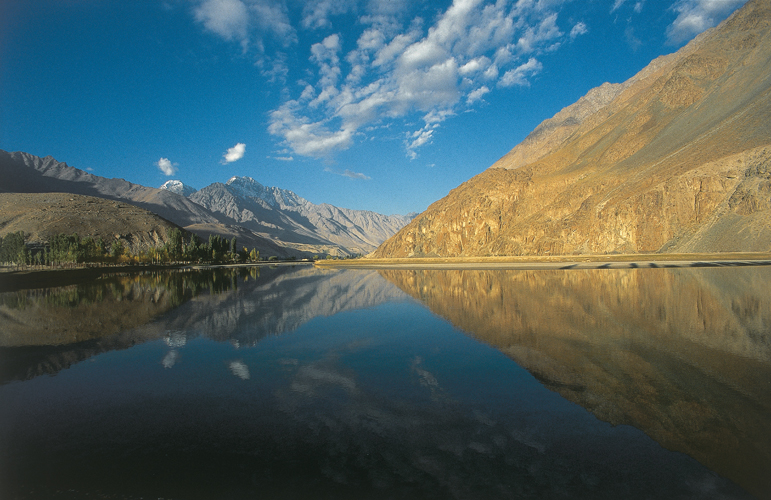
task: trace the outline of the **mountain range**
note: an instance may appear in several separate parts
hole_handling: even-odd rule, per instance
[[[410,216],[388,216],[366,211],[343,209],[326,204],[316,205],[287,190],[264,186],[249,177],[234,177],[224,184],[216,183],[197,191],[179,181],[169,181],[159,189],[134,184],[123,179],[110,179],[94,175],[60,162],[49,156],[42,158],[23,152],[8,152],[0,150],[0,193],[71,193],[127,203],[154,213],[171,222],[206,239],[212,234],[218,234],[229,240],[235,236],[241,245],[256,249],[264,255],[275,255],[280,257],[322,255],[347,256],[371,252],[383,241],[394,234],[410,220]],[[51,232],[50,228],[36,228],[36,234]],[[125,235],[128,239],[137,241],[149,239]]]
[[[666,252],[681,253],[771,250],[771,0],[751,0],[717,27],[706,31],[676,53],[657,58],[624,84],[603,84],[544,122],[499,161],[433,204],[375,252],[374,257],[553,255]]]

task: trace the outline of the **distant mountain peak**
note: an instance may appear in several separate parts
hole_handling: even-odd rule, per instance
[[[169,180],[162,185],[159,189],[165,190],[187,197],[197,191],[194,187],[189,186],[178,180]]]
[[[251,177],[247,176],[232,176],[226,183],[226,185],[233,186],[247,186],[251,187],[264,188],[264,186],[260,183]]]
[[[291,191],[275,187],[268,187],[263,185],[251,177],[245,176],[233,176],[225,183],[232,191],[243,197],[261,200],[273,207],[279,207],[283,209],[302,206],[310,202]]]

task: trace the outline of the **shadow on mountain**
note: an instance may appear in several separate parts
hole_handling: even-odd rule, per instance
[[[767,292],[771,276],[771,268],[708,268],[698,269],[563,270],[559,271],[380,271],[383,276],[470,335],[499,349],[538,378],[544,385],[593,412],[598,417],[613,424],[629,424],[641,429],[666,448],[686,453],[757,495],[771,491],[771,392],[771,297]]]

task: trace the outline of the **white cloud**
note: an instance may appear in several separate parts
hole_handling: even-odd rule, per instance
[[[300,156],[326,157],[352,146],[357,139],[364,140],[371,131],[390,126],[395,120],[419,118],[424,122],[417,130],[405,134],[405,149],[408,157],[415,157],[417,149],[431,143],[440,123],[465,108],[482,104],[485,95],[513,85],[525,86],[543,67],[536,57],[540,54],[558,49],[562,43],[587,32],[586,24],[578,22],[566,33],[559,28],[558,15],[563,0],[454,0],[449,8],[428,20],[418,17],[408,18],[406,13],[415,9],[414,4],[406,0],[367,0],[354,7],[351,1],[321,0],[304,4],[301,25],[307,29],[334,29],[335,16],[356,11],[360,31],[345,44],[338,31],[327,32],[322,40],[311,44],[307,60],[313,64],[298,89],[285,88],[286,101],[269,115],[269,133],[280,139],[285,147]]]
[[[528,78],[537,74],[542,70],[542,64],[534,58],[530,58],[527,62],[514,69],[507,71],[501,78],[497,84],[501,87],[510,87],[515,85],[520,86],[529,86]]]
[[[291,156],[272,156],[274,157],[268,156],[269,159],[273,159],[279,161],[285,161],[289,162],[294,160],[295,159]]]
[[[538,25],[529,27],[525,31],[522,37],[520,37],[516,44],[520,54],[529,54],[541,50],[553,50],[554,47],[552,41],[559,38],[563,35],[556,24],[557,14],[553,13],[544,18]]]
[[[297,42],[297,34],[289,19],[287,8],[285,4],[268,0],[200,0],[193,11],[196,20],[204,25],[206,29],[220,36],[227,41],[238,41],[245,53],[248,49],[251,41],[253,46],[257,47],[260,52],[264,52],[264,38],[268,34],[282,46],[287,47]]]
[[[354,172],[350,170],[346,169],[342,174],[344,176],[353,179],[365,180],[369,180],[372,178],[362,173]]]
[[[249,23],[248,10],[245,4],[240,0],[204,0],[194,11],[196,20],[204,24],[207,29],[221,36],[227,40],[236,40],[245,44],[248,40],[248,27]]]
[[[370,180],[372,178],[362,173],[357,172],[347,169],[341,172],[330,167],[327,167],[323,170],[326,172],[345,177],[358,180]]]
[[[477,101],[482,100],[484,95],[490,92],[490,90],[487,86],[483,86],[471,92],[470,92],[467,98],[467,104],[470,105]]]
[[[270,123],[268,130],[270,134],[283,137],[285,144],[296,153],[305,156],[319,158],[328,156],[337,150],[343,150],[351,147],[354,129],[343,129],[336,131],[330,130],[325,120],[314,122],[304,116],[297,116],[302,107],[298,101],[289,101],[270,114]]]
[[[738,7],[744,4],[747,0],[678,0],[671,8],[678,13],[677,17],[667,30],[668,41],[673,44],[678,44],[686,41],[707,29],[716,25],[724,19]]]
[[[177,168],[178,164],[176,163],[172,163],[169,159],[165,158],[160,158],[156,164],[156,165],[163,174],[167,176],[172,176],[177,172]]]
[[[228,148],[227,153],[223,154],[223,158],[221,162],[223,164],[231,163],[240,160],[244,156],[245,150],[245,143],[237,143],[234,147]]]
[[[611,8],[610,12],[613,13],[617,10],[624,4],[626,0],[615,0],[612,7]]]
[[[276,36],[282,45],[286,46],[297,42],[297,35],[296,31],[292,26],[288,16],[287,8],[281,4],[269,2],[263,0],[251,4],[250,8],[254,16],[255,24],[262,33],[270,33]]]
[[[585,23],[581,22],[577,22],[571,30],[570,35],[570,39],[574,39],[581,35],[588,33],[588,28]]]
[[[407,148],[409,152],[411,158],[416,159],[417,155],[414,150],[430,141],[433,136],[434,128],[427,126],[422,129],[415,132],[409,137]]]
[[[349,10],[355,8],[355,1],[351,0],[313,0],[305,3],[303,10],[303,17],[301,22],[304,28],[314,29],[331,27],[332,23],[330,19],[333,16],[343,14]]]

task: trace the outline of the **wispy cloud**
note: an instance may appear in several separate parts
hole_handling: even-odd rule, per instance
[[[315,0],[306,2],[303,9],[301,25],[305,28],[315,29],[332,27],[332,17],[342,14],[355,8],[356,2],[352,0]]]
[[[163,174],[167,176],[172,176],[177,172],[177,168],[178,164],[177,163],[173,163],[167,158],[160,158],[156,164],[156,165]]]
[[[240,0],[205,0],[194,9],[195,18],[204,25],[206,29],[228,40],[235,40],[240,42],[245,47],[248,43],[248,30],[249,26],[248,7]]]
[[[668,41],[673,44],[680,44],[706,29],[716,25],[728,16],[728,14],[746,2],[746,0],[679,0],[671,7],[678,14],[676,19],[669,27],[667,31]]]
[[[223,154],[223,158],[221,162],[223,164],[231,163],[240,160],[244,156],[245,152],[245,143],[237,143],[234,147],[228,148],[227,153]]]
[[[362,173],[354,172],[350,170],[346,169],[343,173],[342,175],[353,179],[365,180],[369,180],[372,178]]]
[[[239,42],[245,53],[250,47],[255,47],[259,52],[264,52],[266,37],[275,42],[281,47],[288,47],[297,42],[297,32],[290,22],[286,4],[269,0],[196,0],[194,5],[193,12],[195,19],[204,26],[206,30],[219,36],[226,40]],[[262,57],[258,62],[272,67],[274,62],[272,58]]]
[[[358,180],[370,180],[372,178],[362,173],[352,171],[348,169],[341,172],[334,169],[330,167],[326,167],[325,170],[326,172],[345,177]]]
[[[578,22],[578,23],[574,25],[570,32],[570,36],[571,40],[575,39],[579,36],[588,33],[588,28],[586,24],[582,22]]]

